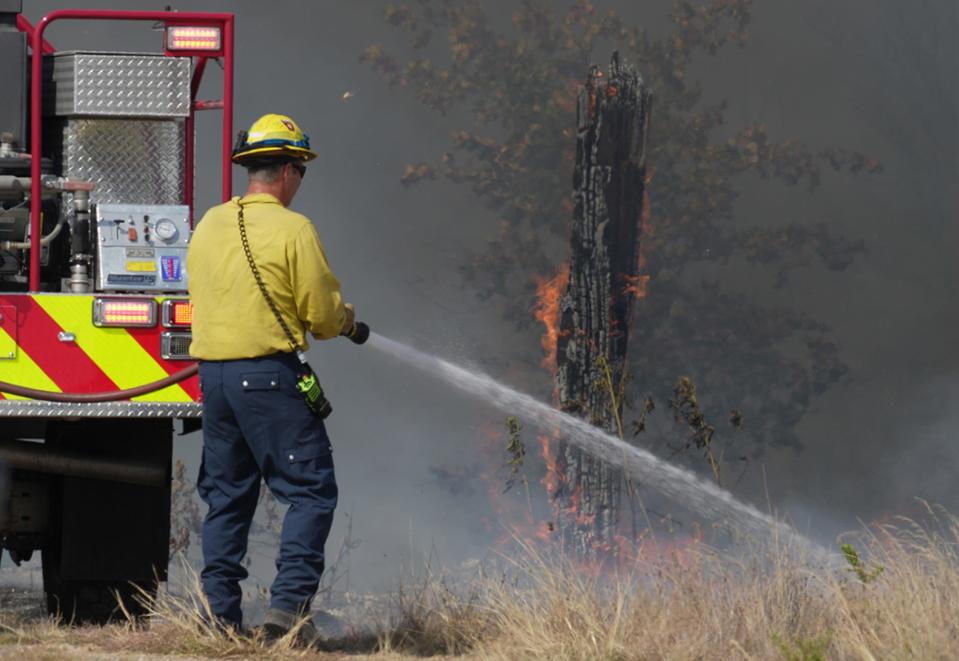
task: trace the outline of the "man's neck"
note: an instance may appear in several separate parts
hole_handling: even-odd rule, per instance
[[[272,196],[282,203],[282,199],[281,195],[282,191],[280,186],[273,183],[269,183],[257,181],[250,181],[245,196],[257,194],[268,194]]]

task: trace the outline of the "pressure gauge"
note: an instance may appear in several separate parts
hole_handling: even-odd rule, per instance
[[[178,237],[178,229],[176,224],[171,220],[167,218],[163,218],[158,220],[157,220],[154,226],[154,233],[160,240],[166,243],[172,243],[176,241]]]

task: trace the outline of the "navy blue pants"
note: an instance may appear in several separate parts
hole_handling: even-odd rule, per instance
[[[271,607],[292,611],[308,611],[324,568],[324,547],[332,522],[337,493],[330,443],[323,422],[312,414],[295,388],[295,377],[299,362],[293,354],[276,354],[256,359],[200,363],[200,377],[204,403],[202,460],[198,480],[198,492],[209,508],[203,524],[202,544],[205,566],[201,575],[203,588],[215,616],[235,625],[242,624],[240,581],[249,576],[242,564],[262,478],[278,501],[289,506],[283,522],[279,552],[276,560],[277,574],[271,588]]]

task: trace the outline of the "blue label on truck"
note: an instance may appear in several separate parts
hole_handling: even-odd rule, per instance
[[[163,282],[178,282],[182,280],[181,258],[178,256],[161,256],[161,271]]]

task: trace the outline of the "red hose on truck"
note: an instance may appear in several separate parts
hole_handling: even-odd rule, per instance
[[[162,379],[136,387],[123,390],[97,393],[66,393],[38,390],[0,381],[0,392],[12,394],[37,400],[72,403],[84,403],[117,401],[124,400],[143,395],[159,390],[184,380],[198,373],[198,365],[194,364]]]

